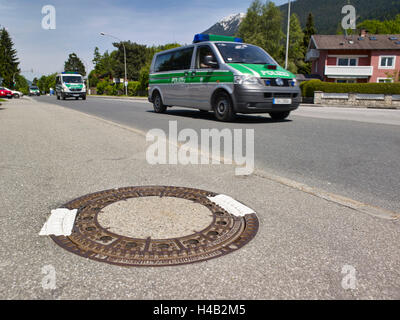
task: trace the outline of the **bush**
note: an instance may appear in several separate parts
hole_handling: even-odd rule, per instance
[[[319,80],[312,80],[310,81],[303,82],[300,86],[304,97],[313,97],[315,91],[321,91],[327,93],[349,93],[372,94],[400,94],[400,83],[344,83],[346,84],[339,83],[323,82]]]
[[[97,94],[101,95],[105,93],[105,91],[106,87],[110,84],[108,83],[110,82],[102,80],[104,81],[100,81],[97,85],[96,88]]]
[[[128,95],[131,96],[137,96],[138,94],[139,89],[140,85],[139,81],[131,81],[133,82],[128,82]]]
[[[118,89],[116,85],[113,85],[109,84],[105,87],[104,92],[107,95],[117,95],[118,91]]]

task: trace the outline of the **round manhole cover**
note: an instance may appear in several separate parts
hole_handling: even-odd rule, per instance
[[[258,220],[255,214],[247,214],[243,216],[232,215],[209,199],[217,194],[202,190],[178,187],[147,186],[149,187],[131,187],[109,190],[87,195],[72,201],[62,207],[70,209],[78,209],[78,213],[70,236],[51,236],[54,241],[64,248],[76,254],[98,261],[125,266],[168,266],[192,263],[207,260],[218,257],[239,249],[251,240],[258,231]]]

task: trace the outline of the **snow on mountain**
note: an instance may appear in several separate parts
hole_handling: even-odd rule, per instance
[[[238,29],[240,24],[245,17],[247,15],[244,13],[240,13],[236,14],[233,14],[226,17],[221,20],[205,31],[202,33],[209,34],[214,34],[219,35],[232,36],[236,33]]]

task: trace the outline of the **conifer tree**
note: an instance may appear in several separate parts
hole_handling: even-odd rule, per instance
[[[2,84],[7,87],[12,88],[14,87],[13,79],[15,79],[19,73],[19,62],[17,56],[17,52],[14,48],[14,44],[7,30],[4,28],[0,30],[0,75],[3,79]]]

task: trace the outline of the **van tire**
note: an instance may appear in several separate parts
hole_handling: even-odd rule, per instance
[[[163,104],[163,102],[161,96],[159,92],[155,92],[153,98],[153,106],[155,113],[165,113],[167,106]]]
[[[272,120],[277,121],[282,121],[284,120],[289,116],[290,112],[290,111],[287,111],[283,112],[277,112],[271,113],[269,114],[272,119]]]
[[[56,97],[57,95],[57,100],[60,100],[60,97],[57,93]]]
[[[215,100],[214,110],[216,118],[220,121],[229,122],[234,120],[236,115],[235,114],[233,107],[232,99],[230,97],[226,92],[223,92],[219,93]]]

